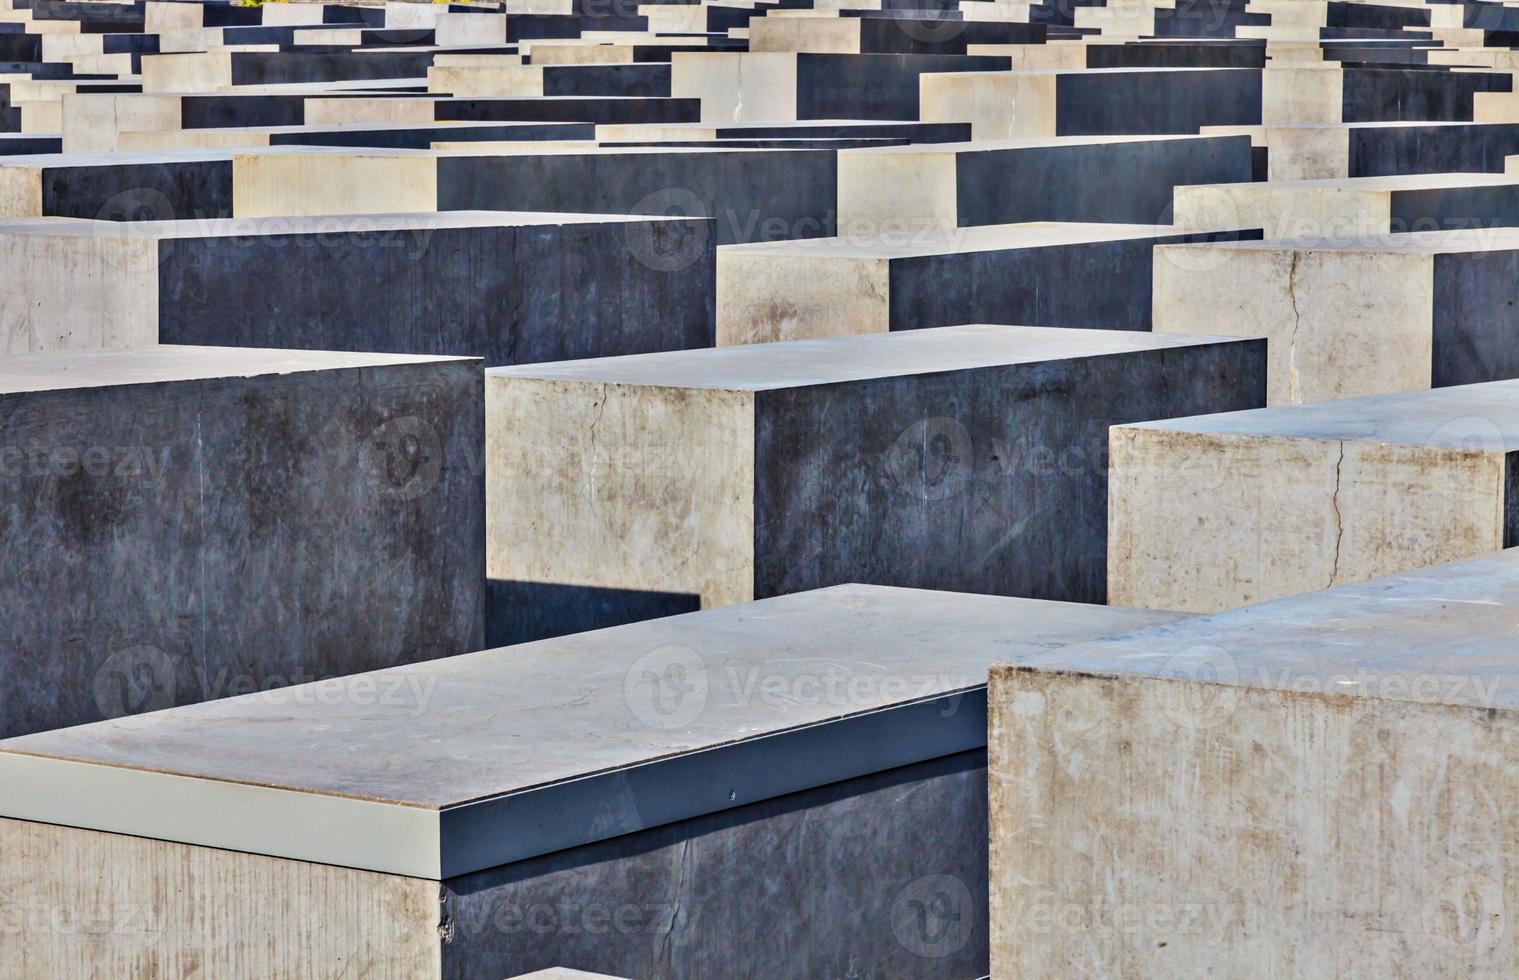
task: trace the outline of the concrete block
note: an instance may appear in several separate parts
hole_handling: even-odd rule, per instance
[[[1510,647],[1519,600],[1519,551],[1498,554],[1065,647],[992,672],[990,701],[992,976],[1005,977],[1076,975],[1502,977],[1519,970],[1509,922],[1516,898],[1513,851],[1515,682]]]
[[[710,346],[713,341],[714,248],[706,219],[633,218],[488,212],[449,212],[444,214],[153,222],[32,221],[0,225],[0,256],[12,271],[10,290],[0,303],[0,350],[80,350],[162,343],[481,356],[493,365]]]
[[[232,210],[237,218],[288,216],[379,214],[436,211],[438,206],[436,155],[426,150],[364,150],[305,147],[278,152],[237,154],[232,159]]]
[[[1251,149],[1248,137],[1069,137],[852,150],[839,153],[838,208],[841,228],[894,230],[902,228],[950,230],[958,227],[1038,221],[1056,221],[1170,224],[1172,188],[1185,184],[1248,181],[1252,176]]]
[[[476,457],[481,428],[479,364],[470,360],[330,353],[162,347],[123,353],[17,355],[0,358],[0,527],[10,545],[0,555],[0,597],[6,609],[5,684],[0,690],[0,730],[15,735],[478,649],[482,626],[482,485]]]
[[[1227,227],[1261,228],[1266,240],[1286,238],[1323,238],[1342,241],[1393,233],[1485,228],[1519,225],[1519,175],[1489,174],[1419,174],[1398,176],[1292,181],[1283,180],[1204,186],[1180,186],[1175,189],[1172,218],[1177,227],[1207,229]]]
[[[1507,269],[1519,259],[1519,234],[1506,227],[1343,239],[1309,239],[1158,246],[1155,263],[1153,330],[1171,333],[1219,333],[1266,337],[1270,340],[1269,397],[1274,406],[1519,377],[1514,348],[1514,281]]]
[[[154,219],[231,217],[232,210],[233,166],[226,154],[187,152],[162,154],[70,154],[0,157],[0,218],[64,217],[118,221]]]
[[[1513,502],[1515,450],[1519,450],[1519,382],[1489,383],[1122,426],[1112,429],[1109,483],[1109,601],[1115,604],[1210,612],[1482,554],[1519,543],[1519,503]]]
[[[949,232],[893,230],[855,236],[845,227],[837,238],[724,246],[717,253],[717,344],[728,345],[913,329],[976,322],[1006,322],[1037,326],[1149,330],[1151,314],[1152,255],[1156,244],[1240,237],[1235,233],[1185,235],[1170,226],[1075,223],[1032,223],[961,228]],[[1103,284],[1101,289],[1070,288],[1080,282]]]
[[[933,73],[920,75],[921,117],[925,121],[970,121],[975,140],[1095,135],[1197,134],[1202,126],[1259,124],[1261,71],[1248,68],[1163,68],[1147,69],[1103,69]]]
[[[0,969],[12,976],[109,977],[143,969],[323,975],[352,971],[374,978],[505,977],[566,962],[590,971],[648,978],[728,975],[736,963],[760,976],[838,976],[853,970],[908,979],[986,974],[986,668],[1057,646],[1174,620],[1176,615],[1004,598],[850,586],[162,712],[143,725],[105,724],[6,741],[1,749],[0,869],[19,908],[143,909],[102,944],[94,935],[19,916],[19,941],[0,945]]]
[[[656,149],[557,150],[553,151],[444,156],[436,161],[437,206],[441,210],[526,210],[610,214],[649,214],[714,218],[715,244],[832,236],[835,230],[834,213],[838,203],[836,153],[829,150],[737,150],[676,147]]]
[[[1260,342],[1196,342],[1144,333],[991,326],[959,327],[497,369],[487,373],[488,570],[491,580],[698,596],[707,607],[850,581],[1096,602],[1106,597],[1107,498],[1105,460],[1109,424],[1262,405],[1264,353]]]
[[[812,119],[855,119],[904,120],[919,119],[919,76],[929,72],[1007,70],[1011,62],[1005,57],[944,54],[853,54],[757,51],[751,52],[677,52],[672,55],[672,95],[700,99],[702,122],[765,122]]]

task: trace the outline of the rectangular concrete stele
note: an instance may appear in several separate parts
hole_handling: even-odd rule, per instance
[[[729,345],[924,328],[972,322],[1010,321],[1030,325],[1145,330],[1150,326],[1153,246],[1190,240],[1170,226],[1061,222],[1041,222],[938,230],[902,230],[854,235],[846,227],[840,237],[724,246],[717,250],[717,344]],[[1102,283],[1102,289],[1070,289],[1079,282]],[[1214,236],[1200,233],[1191,240],[1206,240]]]
[[[1122,426],[1112,429],[1109,481],[1109,601],[1113,604],[1210,612],[1493,551],[1519,542],[1519,501],[1513,500],[1515,452],[1519,452],[1519,382],[1489,383]]]
[[[123,223],[50,219],[0,223],[0,258],[13,272],[10,289],[0,296],[0,352],[97,349],[162,343],[483,356],[492,365],[699,347],[712,345],[713,251],[705,219],[473,212]],[[586,294],[582,284],[594,277],[599,288]],[[301,274],[288,280],[295,261]]]
[[[0,157],[0,218],[66,217],[117,221],[232,216],[232,168],[231,154],[195,151],[167,153],[48,154]]]
[[[101,943],[93,934],[22,916],[18,941],[0,944],[0,968],[6,976],[114,977],[138,972],[420,978],[514,975],[558,963],[628,977],[722,976],[733,962],[760,976],[837,976],[851,969],[905,978],[986,974],[985,680],[988,664],[1175,619],[1177,615],[984,596],[849,586],[203,704],[0,743],[0,870],[19,907],[131,909],[140,913]],[[931,924],[915,919],[917,906],[944,894]]]
[[[847,150],[839,153],[838,227],[864,233],[926,228],[948,230],[964,226],[1037,221],[1069,221],[1170,224],[1173,187],[1178,185],[1251,180],[1251,148],[1248,136],[1112,137],[1028,139]],[[1203,174],[1214,175],[1205,182],[1194,178]]]
[[[428,150],[368,150],[302,148],[295,150],[240,154],[233,157],[233,217],[381,214],[436,211],[438,207],[437,155]]]
[[[1511,649],[1519,606],[1519,549],[1066,647],[992,672],[989,708],[993,977],[1093,975],[1274,977],[1510,977],[1519,972],[1512,920],[1519,892],[1515,863],[1519,682]]]
[[[1519,175],[1453,173],[1290,181],[1286,180],[1201,186],[1178,186],[1173,193],[1173,221],[1179,228],[1260,228],[1266,240],[1286,238],[1319,238],[1341,241],[1395,233],[1519,226]]]
[[[1264,354],[1261,342],[1191,342],[1144,333],[981,325],[504,368],[487,372],[488,576],[530,594],[534,586],[694,595],[707,607],[849,581],[1101,602],[1105,594],[1107,425],[1118,422],[1262,405]]]
[[[0,527],[0,604],[6,611],[0,732],[16,734],[477,649],[481,640],[482,486],[477,460],[481,418],[480,363],[468,359],[161,346],[122,353],[44,354],[0,356]]]
[[[1345,238],[1157,246],[1154,268],[1153,329],[1159,332],[1262,336],[1270,339],[1270,403],[1280,405],[1519,377],[1519,351],[1512,342],[1517,284],[1513,270],[1519,263],[1519,232],[1505,228]]]

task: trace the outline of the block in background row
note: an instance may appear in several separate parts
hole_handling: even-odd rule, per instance
[[[837,153],[830,150],[741,150],[678,147],[655,149],[552,150],[493,154],[461,153],[439,157],[435,166],[438,210],[538,210],[608,214],[646,214],[714,218],[715,244],[820,237],[834,235],[838,193]]]
[[[1261,113],[1261,70],[1248,68],[1191,68],[1163,67],[934,73],[920,75],[921,119],[940,122],[969,121],[975,141],[1093,135],[1198,134],[1202,126],[1259,124]]]
[[[0,300],[0,351],[101,349],[162,343],[479,356],[494,365],[711,346],[713,342],[714,260],[709,220],[450,211],[442,214],[350,216],[124,223],[56,220],[0,223],[0,262],[11,271],[9,289]]]
[[[1170,224],[1173,188],[1178,185],[1252,180],[1252,153],[1249,137],[1071,137],[849,150],[838,154],[838,227],[892,231],[906,227],[946,230],[960,227],[1040,221]]]
[[[1519,601],[1519,550],[1077,644],[992,670],[989,737],[993,977],[1088,975],[1282,977],[1286,976],[1509,977],[1519,970],[1510,919],[1519,896],[1514,856],[1519,689],[1511,650]]]
[[[915,329],[976,322],[1134,330],[1150,329],[1153,250],[1156,244],[1254,237],[1255,232],[1181,233],[1169,226],[1047,222],[935,230],[901,230],[855,236],[847,228],[836,238],[726,246],[717,251],[717,343],[724,345]]]
[[[1112,604],[1210,612],[1463,558],[1519,544],[1519,481],[1513,454],[1519,450],[1519,382],[1510,381],[1117,426],[1110,431],[1109,600]]]
[[[232,216],[233,167],[229,154],[180,152],[144,154],[54,154],[31,156],[0,157],[0,218],[63,217],[120,221]]]
[[[1106,599],[1107,426],[1125,421],[1261,406],[1264,398],[1264,342],[1194,340],[1141,333],[979,325],[497,369],[487,373],[487,553],[493,596],[494,644],[527,639],[525,622],[551,597],[574,611],[612,592],[646,604],[650,594],[694,597],[707,607],[852,581],[1089,602]]]
[[[647,980],[742,976],[982,977],[987,973],[985,683],[990,663],[1176,619],[1178,614],[863,586],[848,586],[157,713],[139,727],[97,725],[4,742],[0,749],[0,871],[19,909],[152,909],[116,925],[107,944],[88,931],[49,928],[49,919],[16,915],[18,941],[0,944],[0,969],[8,976],[114,977],[143,971],[392,978],[501,977],[558,964]]]
[[[1342,239],[1395,233],[1519,226],[1519,175],[1455,173],[1292,181],[1274,180],[1267,182],[1175,187],[1172,219],[1179,228],[1260,228],[1266,240],[1286,238],[1315,238]]]
[[[0,732],[18,734],[479,649],[482,629],[483,487],[476,464],[483,420],[478,360],[213,348],[162,347],[125,353],[23,355],[0,358],[0,556],[6,684],[0,686]]]
[[[905,120],[919,119],[919,79],[924,73],[960,71],[998,71],[1010,68],[1008,57],[943,54],[869,54],[757,52],[677,52],[672,55],[672,95],[701,99],[701,121],[718,123],[853,119]]]
[[[1493,228],[1338,239],[1307,239],[1158,246],[1154,264],[1153,329],[1158,332],[1260,336],[1270,339],[1269,397],[1274,406],[1519,377],[1519,272],[1519,230]]]

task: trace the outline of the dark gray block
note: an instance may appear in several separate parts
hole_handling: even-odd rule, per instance
[[[0,637],[6,683],[0,686],[0,732],[19,734],[463,652],[481,645],[483,488],[478,464],[482,422],[479,362],[389,356],[161,347],[130,353],[21,355],[0,360],[0,607],[6,611]]]

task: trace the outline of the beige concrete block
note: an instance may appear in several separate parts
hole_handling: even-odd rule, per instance
[[[989,693],[991,972],[997,978],[1085,976],[1279,978],[1507,978],[1519,973],[1513,918],[1519,897],[1513,842],[1519,838],[1518,702],[1510,649],[1519,600],[1514,551],[1071,646],[992,671]]]
[[[149,0],[145,5],[145,33],[160,34],[171,31],[200,29],[203,25],[203,11],[199,5],[163,0]]]
[[[838,227],[850,234],[878,234],[883,230],[926,229],[951,230],[958,225],[956,153],[929,145],[880,150],[874,149],[842,151],[838,154]]]
[[[7,888],[7,933],[25,940],[0,943],[0,972],[7,976],[96,980],[124,977],[280,977],[352,975],[397,980],[440,977],[438,884],[431,881],[5,818],[0,821],[0,883]],[[229,900],[237,907],[235,915],[218,912]]]
[[[794,121],[797,117],[797,82],[795,54],[782,52],[739,53],[735,52],[677,52],[672,57],[672,96],[679,98],[699,98],[701,102],[701,121],[709,123]]]
[[[1336,65],[1304,65],[1280,66],[1268,65],[1262,75],[1262,122],[1267,126],[1320,124],[1340,124],[1343,120],[1343,70]]]
[[[232,86],[231,52],[226,50],[192,53],[145,55],[141,60],[142,92],[147,93],[199,93],[219,91]]]
[[[303,151],[235,155],[233,165],[233,208],[235,217],[290,216],[424,212],[437,210],[437,175],[434,155],[426,151]]]
[[[573,382],[491,374],[487,378],[487,577],[696,594],[705,608],[753,599],[754,391]]]
[[[167,130],[119,133],[117,137],[117,149],[121,151],[150,152],[198,150],[229,150],[266,148],[270,146],[270,130],[266,128],[236,128],[232,129],[205,129]]]
[[[889,257],[853,254],[846,250],[820,256],[816,250],[759,249],[742,246],[723,246],[718,249],[717,280],[717,345],[722,346],[879,332],[889,330]]]
[[[1058,76],[1052,73],[988,72],[940,72],[920,75],[920,120],[927,122],[971,122],[973,140],[990,140],[1029,137],[1053,137],[1057,135],[1056,83]]]
[[[0,218],[42,218],[42,168],[17,164],[13,161],[0,166]]]
[[[439,16],[435,29],[435,41],[438,46],[447,47],[505,44],[507,40],[507,18],[505,14],[465,12],[444,12]]]
[[[480,98],[542,95],[541,67],[523,66],[518,55],[459,56],[447,56],[446,63],[435,62],[428,70],[428,92],[465,98]]]
[[[62,149],[64,153],[101,153],[122,149],[119,139],[120,134],[127,131],[179,130],[182,124],[181,99],[176,95],[118,94],[78,93],[64,96],[61,103],[62,119]]]
[[[130,224],[109,222],[83,222],[99,231],[91,235],[68,234],[52,236],[45,233],[47,226],[65,221],[78,226],[72,219],[37,219],[17,225],[0,225],[0,265],[9,270],[6,289],[0,292],[0,354],[94,350],[117,350],[157,345],[157,243],[151,237],[134,235]]]
[[[756,52],[861,53],[861,18],[826,17],[814,14],[810,16],[753,18],[750,23],[749,51]]]
[[[304,121],[307,126],[365,124],[405,125],[410,124],[429,124],[435,121],[435,101],[431,99],[356,96],[352,97],[329,97],[309,98],[304,101]]]
[[[634,64],[634,46],[630,44],[584,43],[578,40],[550,41],[519,45],[526,48],[534,64],[541,65],[586,64]]]
[[[1052,41],[1044,44],[971,44],[967,46],[967,54],[1010,57],[1012,69],[1067,69],[1078,70],[1087,68],[1087,57],[1086,45],[1081,42]]]
[[[1341,247],[1330,243],[1252,242],[1157,247],[1154,269],[1153,329],[1158,332],[1266,337],[1268,341],[1268,404],[1292,404],[1430,387],[1434,286],[1433,253],[1383,238]]]
[[[21,132],[31,134],[58,134],[62,128],[63,113],[61,102],[18,102],[13,105],[21,111]]]
[[[1519,447],[1519,383],[1499,382],[1117,427],[1110,433],[1109,534],[1109,603],[1208,613],[1499,550],[1505,542],[1507,453]]]

